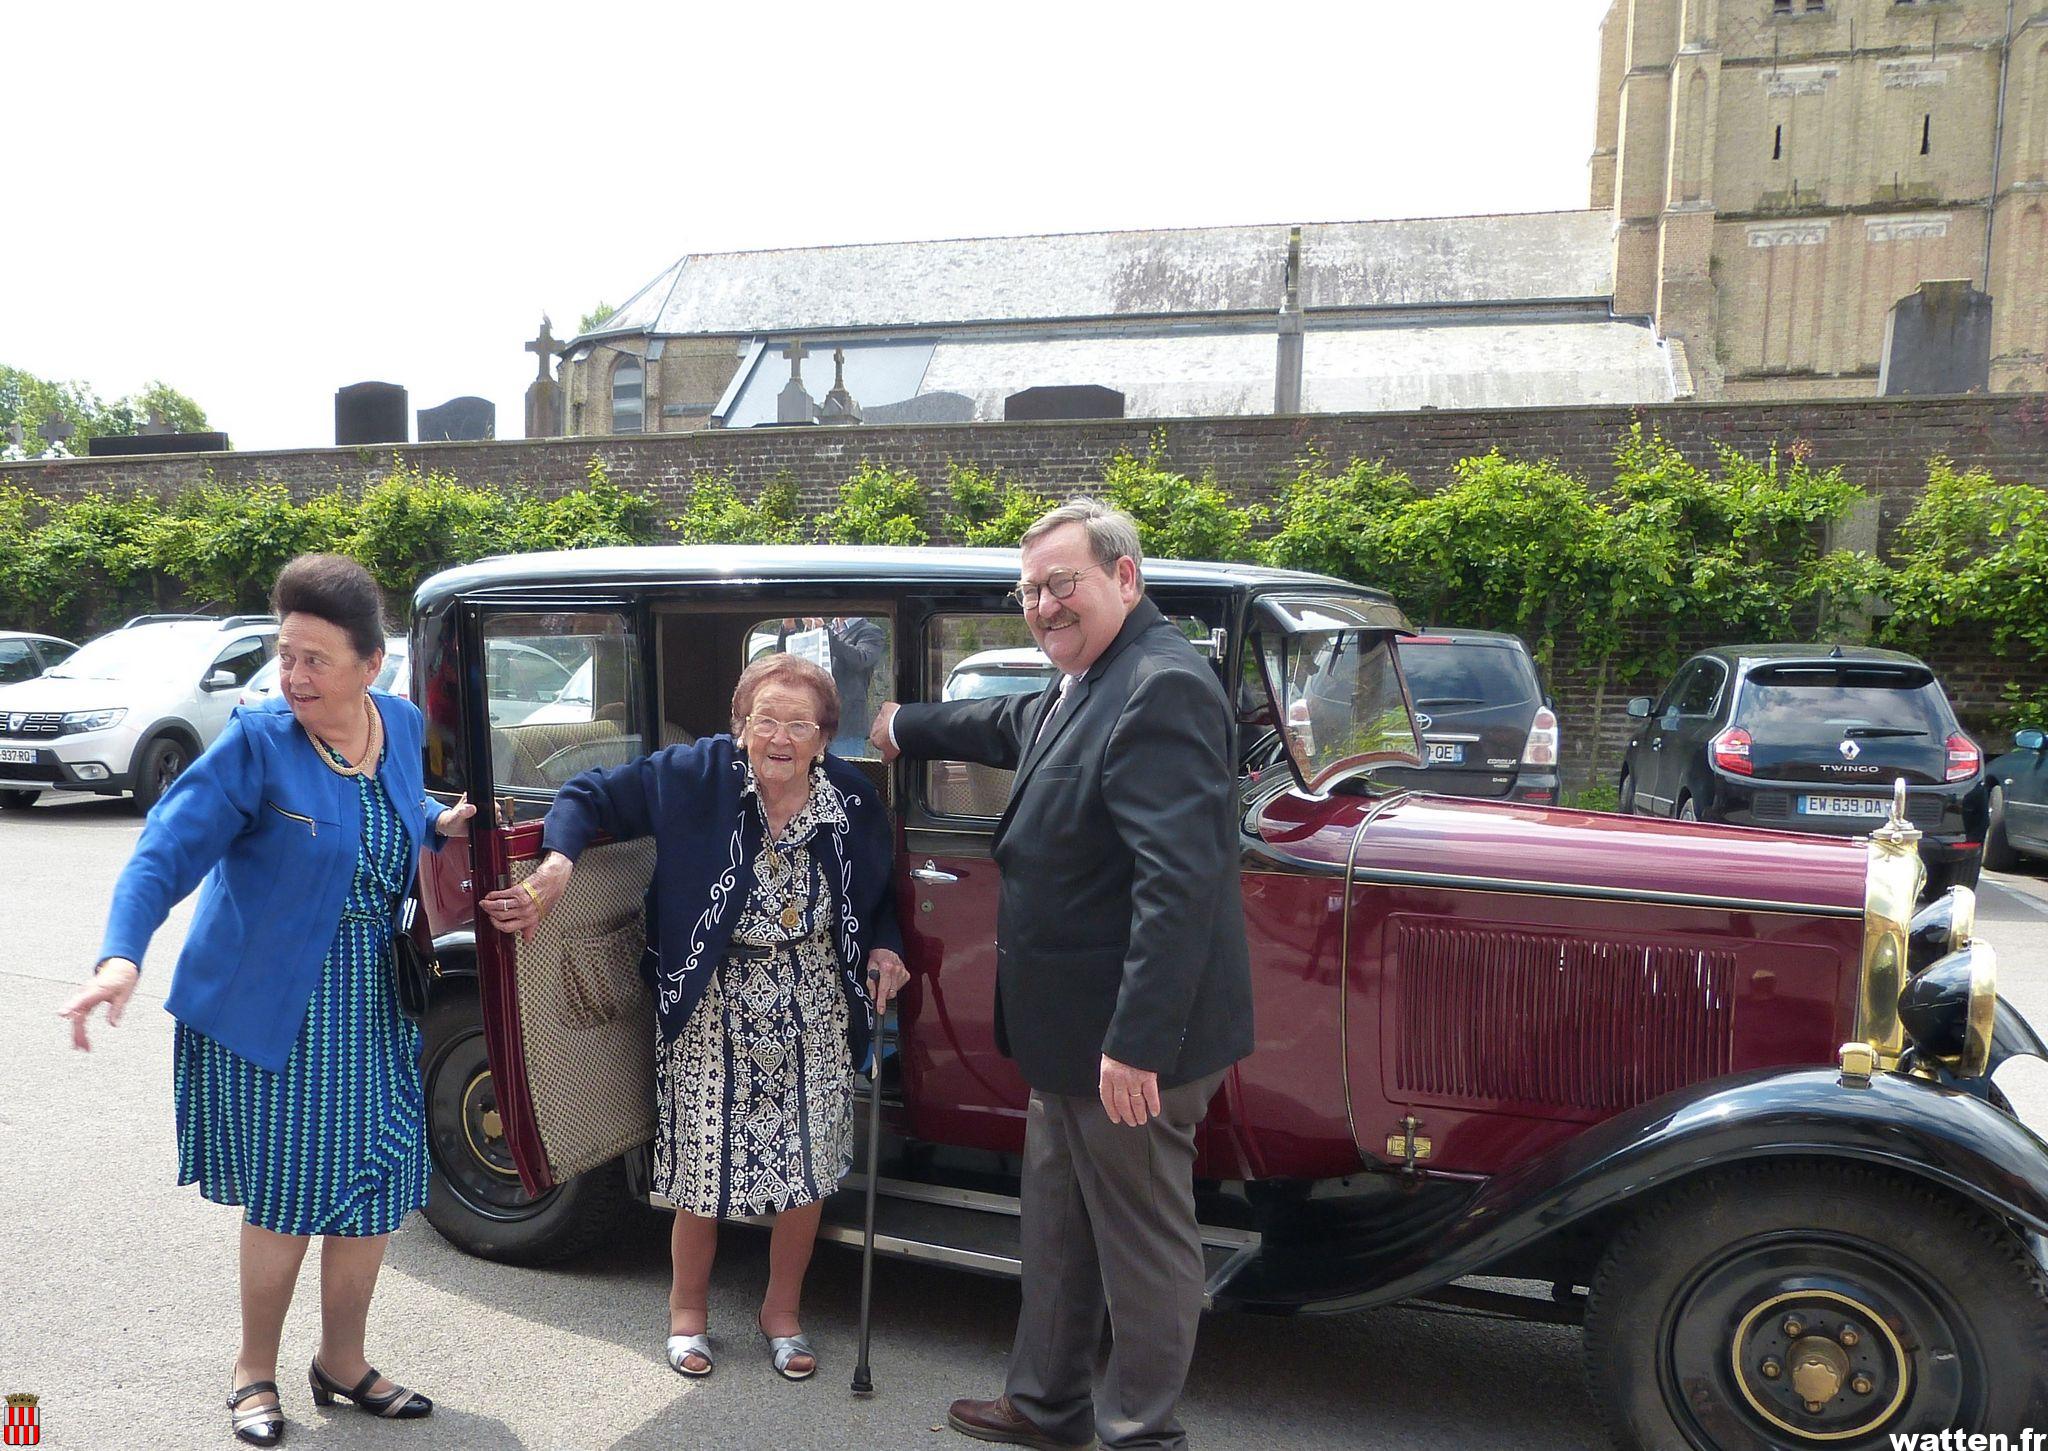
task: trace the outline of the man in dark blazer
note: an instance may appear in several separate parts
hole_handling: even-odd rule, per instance
[[[998,1042],[1031,1086],[1022,1190],[1023,1303],[1002,1397],[953,1403],[950,1424],[978,1439],[1045,1447],[1171,1448],[1187,1445],[1175,1411],[1194,1347],[1205,1274],[1191,1185],[1196,1130],[1225,1068],[1252,1050],[1251,989],[1240,898],[1228,705],[1214,669],[1144,595],[1137,529],[1127,517],[1091,499],[1073,499],[1025,532],[1017,601],[1061,679],[1042,694],[879,708],[871,741],[885,754],[967,761],[1016,770],[1013,794],[993,840],[1001,876],[996,1019]],[[1091,1373],[1106,1318],[1114,1341],[1103,1385],[1091,1401]]]

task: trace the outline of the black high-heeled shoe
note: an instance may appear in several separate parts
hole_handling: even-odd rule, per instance
[[[424,1417],[432,1412],[432,1403],[429,1398],[398,1385],[382,1396],[372,1396],[369,1392],[379,1378],[379,1373],[372,1367],[353,1388],[344,1387],[325,1373],[315,1359],[310,1363],[309,1382],[315,1404],[323,1407],[330,1406],[338,1398],[346,1400],[361,1412],[388,1419],[410,1419]]]
[[[234,1435],[244,1443],[260,1447],[275,1447],[281,1443],[286,1428],[281,1404],[241,1409],[243,1402],[256,1395],[268,1393],[281,1398],[274,1380],[260,1380],[232,1390],[226,1402]]]

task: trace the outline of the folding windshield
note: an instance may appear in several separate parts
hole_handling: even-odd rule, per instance
[[[1290,595],[1262,597],[1255,615],[1251,644],[1290,763],[1304,788],[1320,794],[1347,778],[1379,765],[1420,765],[1421,747],[1394,655],[1396,637],[1413,631],[1397,609],[1385,602],[1339,596]]]

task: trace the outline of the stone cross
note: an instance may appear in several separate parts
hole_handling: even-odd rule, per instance
[[[835,348],[833,354],[835,369],[834,383],[826,395],[819,411],[819,422],[830,424],[855,424],[863,420],[858,406],[845,386],[844,377],[845,354],[843,348]]]
[[[138,433],[144,436],[157,436],[172,435],[176,431],[158,408],[153,407],[150,411],[148,421],[139,426]]]
[[[54,446],[62,443],[70,437],[74,431],[72,426],[61,413],[53,410],[46,417],[40,429],[41,434],[47,446]]]
[[[777,422],[785,424],[807,424],[817,422],[815,406],[803,383],[801,376],[801,360],[808,351],[799,339],[792,339],[782,351],[782,356],[789,360],[791,370],[789,379],[777,397]]]
[[[551,379],[550,366],[553,358],[561,351],[558,341],[552,336],[550,319],[544,314],[539,334],[536,338],[524,344],[524,350],[537,354],[537,381]]]
[[[10,424],[8,431],[12,446],[18,450],[22,447],[25,438],[26,430],[18,419]]]

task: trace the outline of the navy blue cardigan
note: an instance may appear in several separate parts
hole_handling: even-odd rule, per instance
[[[729,944],[765,834],[761,812],[743,797],[747,762],[729,734],[664,749],[623,765],[586,771],[563,786],[545,820],[543,847],[575,860],[600,833],[618,840],[653,836],[657,861],[648,894],[651,981],[664,1041],[679,1035]],[[847,824],[821,830],[811,847],[837,897],[837,953],[849,1006],[849,1035],[853,1063],[865,1064],[875,1016],[864,970],[868,951],[880,947],[902,954],[893,883],[893,835],[883,802],[863,772],[828,753],[823,770],[845,801]]]

